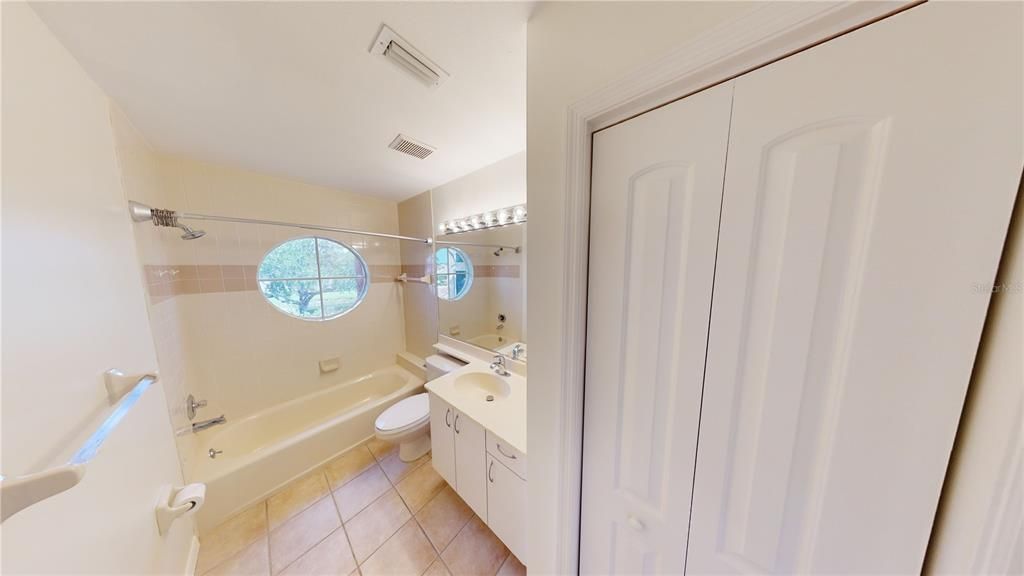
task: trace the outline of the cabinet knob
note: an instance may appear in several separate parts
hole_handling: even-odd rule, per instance
[[[646,526],[636,516],[630,515],[627,519],[627,525],[632,529],[637,532],[642,532]]]

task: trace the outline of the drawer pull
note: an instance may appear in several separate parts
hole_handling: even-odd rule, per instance
[[[456,433],[459,435],[460,431],[458,427],[459,417],[459,413],[455,414],[454,424],[454,428]]]
[[[501,455],[513,460],[517,460],[517,456],[514,454],[510,454],[505,452],[502,447],[500,443],[496,443],[497,450],[499,451]]]
[[[446,415],[445,420],[446,426],[450,428],[451,427],[451,423],[450,419],[451,415],[451,410],[449,407],[446,411]]]
[[[494,483],[493,473],[492,475],[493,469],[494,461],[492,460],[489,465],[488,470],[488,479],[490,483]]]

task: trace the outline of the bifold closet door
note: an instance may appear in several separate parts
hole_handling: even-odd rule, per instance
[[[694,574],[723,573],[911,574],[921,569],[989,300],[982,286],[993,282],[1022,168],[1022,5],[1018,3],[926,3],[736,79],[695,482],[687,571]]]
[[[593,156],[582,503],[581,572],[591,574],[679,573],[683,570],[704,361],[733,85],[727,83],[594,134]]]

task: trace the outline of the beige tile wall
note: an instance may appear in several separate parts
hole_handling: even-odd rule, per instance
[[[255,270],[264,254],[282,241],[313,234],[303,229],[191,220],[187,223],[208,233],[201,239],[184,241],[179,230],[135,223],[134,231],[149,295],[150,313],[163,378],[183,459],[189,460],[189,423],[183,412],[184,398],[189,392],[210,403],[198,416],[206,419],[223,413],[232,421],[320,389],[394,363],[396,354],[405,350],[402,289],[393,279],[402,271],[399,241],[346,234],[316,233],[351,245],[367,261],[373,280],[362,303],[343,317],[323,322],[299,320],[275,310],[256,288]],[[306,223],[392,233],[398,233],[397,203],[294,181],[157,153],[140,138],[124,117],[116,116],[114,122],[127,197],[153,206],[191,212]],[[319,360],[340,357],[341,369],[325,375],[319,374]]]

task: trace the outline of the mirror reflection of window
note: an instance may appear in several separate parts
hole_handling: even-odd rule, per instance
[[[468,255],[458,248],[446,247],[437,250],[435,254],[435,270],[437,293],[438,297],[444,300],[455,301],[466,295],[472,286],[473,278],[473,265]]]

